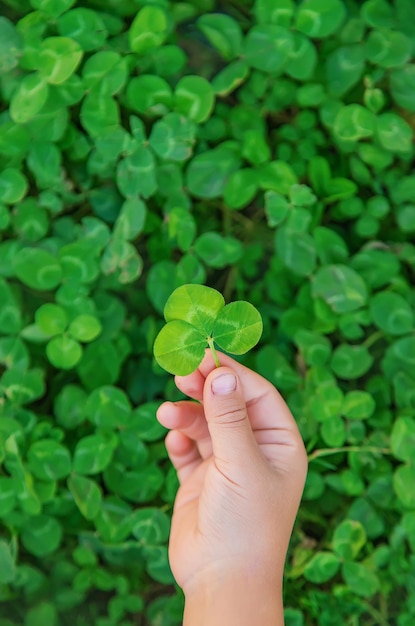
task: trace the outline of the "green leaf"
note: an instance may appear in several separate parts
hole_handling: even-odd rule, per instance
[[[149,139],[150,146],[160,158],[180,162],[189,159],[192,155],[195,142],[195,136],[196,128],[194,123],[178,113],[171,113],[164,116],[162,120],[157,121],[153,126]]]
[[[180,113],[199,124],[206,121],[210,116],[214,106],[215,100],[215,95],[212,85],[204,78],[200,76],[185,76],[177,83],[174,95],[174,108]]]
[[[159,466],[154,463],[150,463],[144,467],[131,471],[127,471],[123,466],[111,464],[104,474],[105,482],[108,488],[121,497],[129,501],[137,503],[147,502],[155,498],[163,485],[165,476]],[[129,535],[133,521],[130,517],[128,521],[128,533]]]
[[[0,232],[3,231],[7,230],[11,222],[11,216],[9,208],[3,204],[0,204]]]
[[[390,27],[394,22],[394,17],[392,7],[383,0],[370,0],[365,2],[361,9],[361,15],[364,21],[370,26],[375,28],[379,27],[386,28]]]
[[[78,7],[65,12],[59,17],[57,25],[59,34],[72,40],[78,43],[83,51],[90,51],[102,47],[106,40],[108,33],[104,21],[98,12],[88,8],[82,7]]]
[[[267,378],[277,387],[282,390],[290,390],[297,389],[300,382],[300,379],[296,371],[291,366],[283,355],[272,345],[267,345],[258,351],[256,358],[257,367],[260,374]]]
[[[294,171],[291,166],[281,160],[277,160],[261,165],[258,171],[260,187],[265,190],[271,190],[287,196],[293,184],[297,184],[298,180]]]
[[[0,17],[0,74],[4,74],[16,67],[23,50],[23,39],[13,23],[6,17]]]
[[[331,345],[329,340],[325,337],[318,334],[318,333],[302,329],[297,332],[294,339],[296,344],[300,349],[305,362],[310,365],[323,365],[327,362],[331,352]]]
[[[135,239],[142,231],[144,227],[147,211],[146,205],[140,198],[130,198],[124,201],[114,227],[114,236],[131,241]]]
[[[78,43],[69,37],[56,37],[47,37],[42,42],[38,54],[37,64],[36,68],[39,72],[40,77],[49,83],[56,85],[65,82],[73,73],[81,61],[83,53]]]
[[[42,305],[36,310],[35,317],[35,322],[44,335],[51,336],[61,334],[65,329],[68,323],[68,317],[64,308],[53,303],[47,303]]]
[[[415,448],[415,420],[411,417],[401,416],[403,417],[398,417],[393,426],[391,437],[391,448],[394,456],[400,460],[409,462],[414,458]]]
[[[50,603],[46,602],[41,602],[28,610],[25,616],[24,626],[39,626],[42,624],[48,624],[51,626],[56,626],[57,622],[57,611],[55,607]]]
[[[408,509],[415,509],[415,496],[413,488],[415,477],[415,466],[410,462],[403,465],[400,465],[394,473],[393,480],[393,484],[395,492],[397,495],[399,500],[404,507]]]
[[[150,442],[158,441],[164,437],[166,433],[166,429],[160,424],[156,418],[156,413],[160,403],[154,402],[148,402],[137,407],[133,412],[131,426],[136,434],[139,436],[141,441]]]
[[[254,166],[267,163],[271,158],[271,151],[267,140],[263,133],[257,130],[248,130],[244,133],[242,147],[242,156]]]
[[[304,577],[309,581],[315,584],[322,584],[332,579],[338,572],[340,565],[340,560],[336,555],[330,552],[321,551],[316,553],[306,565],[304,569]]]
[[[22,323],[20,307],[11,289],[6,281],[0,278],[0,300],[1,304],[0,311],[0,333],[8,335],[9,334],[16,334],[20,331]]]
[[[271,191],[266,191],[264,195],[265,201],[265,212],[267,217],[268,225],[271,227],[277,226],[284,221],[288,214],[290,208],[290,204],[286,198],[282,194]]]
[[[87,393],[80,386],[69,384],[63,387],[56,396],[54,403],[54,410],[58,423],[64,428],[69,431],[75,429],[86,420],[85,407],[87,397]]]
[[[225,305],[225,301],[221,293],[215,289],[201,285],[183,285],[175,289],[167,301],[164,308],[164,317],[167,323],[176,320],[181,320],[197,328],[202,332],[209,336],[212,332],[213,326],[218,313]]]
[[[258,180],[257,173],[249,167],[232,173],[228,180],[223,193],[225,202],[230,208],[238,210],[244,207],[252,202],[256,195],[258,190]]]
[[[45,142],[39,141],[31,148],[27,158],[27,163],[30,171],[34,174],[38,188],[42,189],[51,188],[55,188],[60,185],[62,177],[62,173],[61,154],[55,145],[51,142]]]
[[[323,422],[335,419],[337,420],[331,423],[330,427],[335,429],[337,438],[339,427],[337,419],[341,412],[343,401],[343,394],[340,388],[333,382],[330,380],[325,382],[320,383],[311,398],[309,404],[311,412],[315,420],[319,422]]]
[[[237,154],[233,150],[226,146],[220,146],[197,155],[190,162],[186,172],[186,185],[190,193],[197,198],[204,198],[209,199],[219,197],[223,192],[228,180],[232,173],[238,170],[240,166],[240,160]]]
[[[137,14],[132,23],[129,30],[129,44],[132,51],[140,55],[146,54],[149,51],[160,46],[164,41],[167,35],[169,26],[169,22],[167,14],[163,8],[155,5],[149,5],[143,7]]]
[[[393,70],[390,74],[391,94],[396,103],[403,108],[411,112],[415,112],[415,64],[407,64],[406,66]]]
[[[359,521],[346,519],[336,527],[333,537],[333,549],[335,553],[339,558],[347,560],[352,560],[356,558],[361,550],[365,546],[367,539],[365,529]]]
[[[154,154],[145,146],[139,146],[131,155],[119,161],[116,172],[116,180],[118,188],[125,198],[133,198],[139,195],[147,198],[154,194],[157,188],[155,172],[156,164]]]
[[[376,120],[376,135],[382,147],[391,152],[400,154],[404,154],[410,152],[413,142],[414,133],[411,126],[400,116],[392,112],[387,112],[378,116]]]
[[[262,334],[263,328],[262,319],[260,314],[254,306],[248,302],[242,301],[237,301],[224,306],[217,315],[213,328],[212,335],[215,342],[222,349],[233,354],[243,354],[255,346],[258,342]]]
[[[59,250],[59,260],[63,275],[62,280],[64,284],[69,281],[73,284],[78,285],[84,283],[88,284],[96,279],[98,272],[98,263],[93,252],[93,246],[89,240],[85,239],[62,246]],[[69,303],[72,304],[72,295]],[[66,307],[69,312],[70,307]]]
[[[340,27],[346,15],[346,10],[344,4],[339,0],[303,0],[297,11],[295,25],[296,29],[301,32],[312,38],[324,38],[329,36],[336,32]]]
[[[127,102],[130,109],[144,115],[166,115],[172,107],[173,97],[172,90],[169,84],[165,79],[158,76],[143,74],[128,81],[126,94]]]
[[[129,242],[119,239],[114,238],[107,246],[102,256],[101,263],[101,270],[104,275],[109,275],[114,274],[120,284],[127,284],[135,281],[141,274],[143,267],[143,260],[137,251],[136,247]]]
[[[8,515],[13,510],[16,503],[16,487],[14,483],[13,479],[5,476],[0,476],[0,517],[4,517]],[[0,572],[2,569],[0,567]],[[1,557],[0,560],[1,563]]]
[[[346,440],[347,434],[346,430],[346,426],[344,420],[337,415],[334,415],[324,420],[321,427],[321,435],[324,442],[328,447],[332,447],[334,448],[343,446]]]
[[[371,63],[387,68],[402,66],[410,60],[411,56],[411,40],[403,33],[398,31],[382,29],[383,30],[372,30],[365,42],[365,51],[368,59]]]
[[[109,496],[103,500],[98,513],[94,520],[94,524],[96,527],[100,537],[105,542],[118,543],[130,535],[133,523],[130,506],[119,498],[115,496]]]
[[[73,471],[80,475],[97,474],[101,472],[108,466],[112,459],[114,451],[114,447],[111,441],[102,435],[97,434],[84,437],[77,442],[74,453],[73,460]]]
[[[415,232],[415,205],[404,205],[398,207],[396,213],[396,219],[399,227],[403,233],[411,233]]]
[[[180,74],[182,73],[187,61],[187,56],[183,49],[177,45],[166,45],[166,44],[161,47],[153,50],[151,53],[151,58],[155,73],[156,76],[170,76]]]
[[[109,385],[105,385],[94,390],[90,395],[87,401],[85,409],[88,419],[97,426],[107,429],[118,428],[122,428],[128,425],[131,415],[131,405],[129,400],[124,391],[115,387]]]
[[[29,366],[29,353],[25,344],[19,337],[4,337],[0,339],[0,362],[8,369],[27,369]]]
[[[47,556],[55,552],[58,548],[62,539],[62,527],[56,519],[47,515],[39,515],[28,518],[22,530],[21,537],[22,544],[29,553],[39,558]]]
[[[20,124],[24,124],[33,118],[42,108],[45,104],[49,93],[49,87],[46,81],[37,73],[33,73],[23,77],[12,97],[10,103],[10,116],[15,123]]]
[[[82,348],[78,341],[68,336],[63,335],[59,335],[49,341],[46,347],[46,352],[48,359],[52,365],[59,369],[67,370],[72,369],[79,363],[82,357]]]
[[[245,61],[237,60],[227,65],[217,74],[213,77],[211,83],[215,94],[224,97],[236,90],[247,78],[249,74],[249,67]]]
[[[169,517],[162,511],[156,508],[150,507],[144,507],[134,512],[133,516],[134,524],[132,531],[133,536],[143,545],[150,546],[165,543],[169,537],[170,525]]]
[[[317,51],[315,46],[309,38],[298,32],[293,32],[293,45],[287,62],[284,68],[284,73],[297,80],[309,80],[313,75],[318,59]]]
[[[327,57],[326,64],[326,72],[329,94],[335,97],[341,97],[349,91],[352,87],[358,83],[361,78],[365,68],[365,54],[362,46],[360,42],[357,44],[338,47]]]
[[[396,339],[387,349],[382,364],[382,368],[386,375],[392,378],[397,372],[405,373],[412,378],[414,377],[415,355],[415,337],[411,336]]]
[[[196,223],[194,217],[187,209],[177,207],[168,213],[168,230],[169,238],[177,242],[178,247],[184,252],[189,250],[194,240],[196,233]]]
[[[16,571],[15,558],[13,557],[10,545],[3,540],[0,540],[0,585],[7,585],[13,582],[16,575]]]
[[[376,326],[388,334],[395,335],[401,335],[409,333],[414,328],[414,314],[408,302],[401,295],[388,291],[383,291],[375,294],[370,301],[370,314]]]
[[[147,561],[146,568],[150,576],[155,580],[166,585],[170,584],[174,582],[174,578],[170,569],[167,546],[152,546],[150,547],[145,547],[143,551]]]
[[[337,347],[333,353],[331,361],[331,367],[336,375],[340,378],[348,380],[353,380],[362,376],[368,372],[372,365],[374,359],[365,346],[342,344]]]
[[[233,237],[224,237],[216,232],[207,232],[199,236],[195,242],[194,249],[197,254],[208,266],[216,268],[222,268],[235,263],[241,259],[243,255],[243,248],[241,242],[237,239]]]
[[[90,342],[97,338],[102,333],[102,327],[101,323],[97,317],[89,314],[82,314],[73,319],[69,326],[68,331],[71,337],[81,342]]]
[[[353,390],[346,393],[343,404],[342,410],[342,414],[349,419],[353,419],[360,420],[370,418],[376,408],[376,403],[372,395],[364,391],[357,390]]]
[[[157,336],[154,345],[154,353],[156,360],[160,366],[170,373],[183,376],[187,375],[196,370],[203,358],[207,345],[206,336],[199,330],[187,323],[181,320],[174,320],[167,323],[161,330]]]
[[[387,285],[399,274],[400,268],[399,261],[394,254],[387,250],[365,249],[354,256],[351,263],[351,268],[361,276],[367,285],[375,289]]]
[[[347,246],[343,238],[336,232],[326,227],[320,226],[314,229],[313,235],[316,246],[317,255],[322,265],[328,265],[347,261],[349,254]]]
[[[272,0],[256,0],[254,6],[254,11],[256,19],[260,24],[279,24],[288,27],[291,25],[291,20],[294,14],[295,8],[293,0],[279,0],[278,5]]]
[[[363,307],[366,303],[368,295],[365,283],[356,271],[347,266],[339,264],[329,265],[318,270],[312,283],[312,288],[314,297],[322,297],[335,313],[346,313]]]
[[[314,241],[310,234],[294,230],[286,224],[277,229],[275,242],[277,254],[287,268],[288,267],[295,275],[306,276],[311,275],[314,271],[316,263],[316,250]]]
[[[270,24],[258,25],[251,28],[245,38],[244,43],[244,59],[250,66],[258,70],[275,75],[280,74],[288,61],[293,48],[293,38],[291,32],[287,29],[281,26]]]
[[[293,205],[302,207],[306,207],[311,206],[316,203],[317,199],[309,186],[301,184],[294,184],[291,188],[289,194],[290,200]]]
[[[375,128],[375,117],[373,113],[362,106],[358,104],[351,104],[341,108],[337,114],[334,121],[333,130],[336,139],[341,141],[352,142],[372,136]]]
[[[118,93],[124,86],[128,77],[128,67],[125,59],[115,51],[103,50],[89,57],[84,64],[82,70],[82,76],[85,86],[90,90],[97,90],[102,94],[106,96],[112,96]],[[87,9],[78,9],[82,11]],[[83,47],[85,49],[86,42]]]
[[[59,480],[68,476],[71,471],[71,459],[69,451],[62,445],[52,440],[43,439],[45,440],[34,442],[29,449],[27,458],[29,463],[29,468],[36,478],[46,481],[50,481]]]
[[[68,480],[68,487],[74,498],[76,504],[82,515],[88,520],[93,520],[100,512],[102,500],[102,491],[98,484],[94,481],[88,478],[74,474],[72,474]]]
[[[367,108],[371,111],[376,114],[380,112],[384,108],[386,101],[385,96],[383,91],[377,88],[371,89],[366,89],[364,95],[364,103]]]
[[[54,18],[58,17],[62,13],[68,10],[74,4],[76,0],[29,0],[32,7],[41,11]]]
[[[119,126],[120,120],[120,115],[117,102],[111,97],[98,91],[93,91],[86,95],[82,103],[80,113],[80,120],[83,127],[92,138],[102,134]]]
[[[49,222],[48,215],[45,209],[38,204],[33,198],[27,198],[17,205],[13,212],[13,227],[22,239],[26,239],[31,242],[35,242],[41,240],[47,233],[49,229]]]
[[[23,371],[20,369],[14,368],[5,371],[0,379],[0,389],[9,400],[13,403],[22,405],[27,404],[42,397],[45,392],[44,373],[39,369],[34,369]]]
[[[233,59],[240,54],[242,42],[242,31],[237,21],[228,15],[219,13],[209,13],[201,16],[197,21],[197,25],[209,41],[213,47],[217,49],[224,59],[229,60]]]
[[[25,176],[16,168],[5,168],[0,173],[0,202],[7,204],[14,204],[22,200],[28,191],[28,182]]]
[[[362,563],[346,561],[342,566],[342,575],[345,582],[349,589],[359,597],[367,598],[371,598],[379,591],[380,583],[378,576],[371,570]]]

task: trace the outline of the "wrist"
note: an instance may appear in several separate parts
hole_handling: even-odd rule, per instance
[[[184,589],[185,597],[185,608],[183,626],[250,626],[257,623],[263,626],[283,626],[282,579],[282,574],[270,574],[259,570],[242,568],[238,570],[205,574],[200,576]]]

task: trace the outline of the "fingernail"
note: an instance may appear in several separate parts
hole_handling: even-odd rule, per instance
[[[236,378],[233,374],[224,374],[217,377],[212,381],[211,386],[212,392],[217,395],[226,395],[234,391],[236,388],[237,383]]]

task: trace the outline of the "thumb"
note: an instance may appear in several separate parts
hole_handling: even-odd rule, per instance
[[[241,382],[235,372],[229,367],[221,367],[211,371],[205,380],[203,400],[204,410],[211,437],[214,457],[222,461],[234,464],[236,466],[246,465],[248,459],[258,455],[257,443],[253,434],[248,415]]]

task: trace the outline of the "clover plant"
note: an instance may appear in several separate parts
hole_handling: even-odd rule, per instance
[[[257,344],[262,334],[262,320],[260,314],[253,305],[245,301],[232,302],[226,305],[223,296],[216,290],[206,286],[189,284],[178,287],[169,297],[164,308],[164,316],[167,323],[157,335],[154,345],[154,354],[158,364],[172,374],[185,375],[189,374],[197,368],[203,358],[206,346],[210,348],[216,364],[219,368],[220,364],[216,353],[215,345],[227,352],[240,355],[245,353]]]
[[[67,626],[180,626],[184,602],[169,569],[167,543],[177,481],[163,442],[166,432],[155,419],[160,402],[182,398],[166,370],[186,373],[197,367],[207,345],[235,354],[259,344],[238,359],[270,380],[284,396],[296,419],[309,454],[309,474],[287,560],[285,588],[285,626],[413,626],[415,622],[415,288],[415,37],[414,0],[228,0],[2,0],[0,14],[0,626]]]

